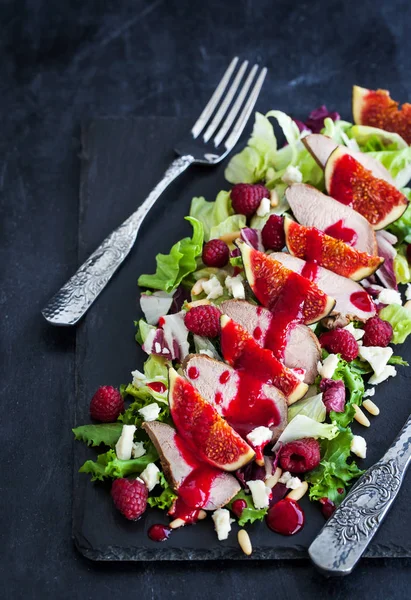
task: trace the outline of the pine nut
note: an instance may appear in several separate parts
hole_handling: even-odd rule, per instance
[[[268,478],[265,482],[266,487],[270,488],[272,489],[276,484],[280,478],[282,474],[282,469],[279,467],[277,467],[275,473]]]
[[[204,305],[209,305],[210,303],[210,301],[206,299],[203,299],[201,300],[194,301],[186,304],[189,309],[199,306]]]
[[[274,188],[271,192],[270,197],[270,204],[273,208],[279,205],[279,197],[277,192]]]
[[[238,542],[241,548],[245,555],[250,556],[252,553],[252,546],[250,538],[246,530],[242,529],[238,531]]]
[[[261,459],[255,459],[256,464],[259,466],[264,466],[264,460],[263,458]]]
[[[219,239],[227,243],[231,243],[236,239],[240,237],[240,231],[236,231],[230,233],[224,234],[219,237]]]
[[[371,415],[376,416],[380,414],[380,410],[376,404],[371,400],[367,399],[363,401],[363,406]]]
[[[292,499],[296,501],[300,500],[306,493],[308,489],[308,484],[305,480],[299,487],[290,491],[286,496],[286,498],[288,498]]]
[[[185,525],[185,521],[184,520],[180,518],[177,518],[168,524],[171,529],[176,529],[184,526]]]
[[[207,516],[207,512],[201,509],[199,512],[197,519],[198,520],[204,520]]]
[[[354,404],[353,404],[355,412],[354,419],[360,424],[366,427],[370,427],[370,421],[358,405]]]
[[[199,278],[201,279],[197,280],[192,289],[191,292],[193,296],[199,295],[203,290],[202,283],[203,285],[203,282],[207,281],[207,278]]]

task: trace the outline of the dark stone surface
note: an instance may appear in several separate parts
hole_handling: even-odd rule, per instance
[[[72,448],[70,426],[74,421],[75,331],[50,329],[40,318],[40,309],[52,293],[65,281],[78,265],[78,160],[80,121],[99,115],[147,115],[194,116],[210,94],[219,73],[233,54],[264,61],[271,70],[260,100],[263,108],[280,107],[300,117],[323,102],[350,118],[350,87],[354,81],[364,86],[389,88],[394,96],[405,101],[411,98],[409,73],[411,5],[405,1],[319,2],[251,1],[194,3],[190,1],[59,2],[4,0],[0,10],[1,33],[0,90],[1,130],[0,147],[2,304],[2,418],[0,423],[2,446],[0,512],[2,539],[1,581],[4,598],[46,598],[185,597],[265,598],[275,594],[283,598],[330,596],[336,598],[408,598],[411,562],[404,560],[364,560],[354,574],[344,581],[325,581],[306,561],[267,563],[192,562],[187,564],[95,564],[82,558],[71,544]],[[157,176],[155,162],[146,177],[147,189]],[[96,228],[96,242],[109,230]],[[409,522],[401,523],[409,531]]]

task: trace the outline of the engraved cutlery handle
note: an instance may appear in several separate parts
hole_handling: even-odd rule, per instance
[[[64,326],[74,325],[85,313],[103,289],[129,253],[135,242],[140,226],[151,208],[168,185],[194,162],[194,157],[187,155],[175,159],[171,164],[160,181],[141,205],[126,221],[110,234],[83,264],[74,275],[50,300],[42,312],[43,315],[48,322],[55,325]]]
[[[372,539],[396,497],[401,485],[411,457],[411,415],[400,433],[388,451],[378,462],[365,472],[324,526],[309,548],[309,556],[316,566],[326,575],[342,575],[349,574],[352,570]]]

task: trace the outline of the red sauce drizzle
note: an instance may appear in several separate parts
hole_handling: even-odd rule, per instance
[[[357,241],[358,237],[356,231],[343,225],[343,220],[339,220],[334,224],[325,229],[324,233],[337,239],[341,240],[349,245],[354,246]]]
[[[277,533],[284,535],[292,535],[301,530],[304,524],[304,514],[299,504],[295,500],[284,498],[286,499],[281,500],[269,509],[266,519],[268,527]]]
[[[304,266],[301,272],[301,276],[313,282],[316,282],[318,278],[319,268],[317,263],[313,262],[305,262]]]
[[[190,366],[188,370],[188,375],[190,379],[197,379],[199,376],[199,371],[197,367],[193,366]]]
[[[223,396],[221,392],[217,391],[214,398],[216,404],[219,405],[221,404],[223,400]]]
[[[225,384],[230,378],[230,372],[227,370],[225,370],[220,376],[219,380],[221,384]]]
[[[375,306],[371,298],[367,292],[363,291],[359,291],[351,294],[350,296],[350,300],[353,305],[360,310],[367,312],[371,312],[375,310]]]
[[[171,534],[172,530],[171,528],[165,525],[159,524],[154,524],[149,528],[148,532],[148,536],[152,541],[160,542],[164,541],[169,538],[170,534]]]
[[[158,393],[164,393],[167,389],[164,383],[160,382],[152,382],[147,384],[147,387],[151,388],[154,391]]]
[[[259,340],[262,336],[262,331],[260,327],[258,326],[254,329],[253,333],[253,337],[257,340]]]

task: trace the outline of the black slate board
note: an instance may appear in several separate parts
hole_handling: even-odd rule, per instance
[[[192,196],[203,195],[209,200],[213,200],[217,192],[227,186],[223,178],[224,164],[215,170],[195,168],[185,174],[167,190],[145,221],[133,251],[110,285],[98,299],[78,328],[76,348],[76,425],[89,422],[88,409],[90,399],[97,386],[105,384],[117,385],[130,380],[130,371],[141,366],[145,356],[135,343],[133,321],[139,315],[137,279],[140,272],[153,272],[156,252],[167,252],[173,243],[190,232],[190,227],[184,220]],[[124,220],[147,195],[174,156],[171,149],[191,123],[171,118],[101,118],[83,128],[80,223],[79,228],[79,257],[80,263],[114,227]],[[74,466],[73,536],[77,547],[86,557],[97,560],[132,560],[245,559],[236,542],[235,528],[227,541],[218,542],[210,519],[178,531],[163,545],[150,541],[146,533],[152,523],[168,521],[162,513],[150,510],[136,523],[127,522],[113,507],[109,494],[109,484],[91,484],[87,475],[77,473],[78,467],[88,458],[95,456],[96,452],[76,441]],[[408,394],[411,369],[400,368],[398,377],[390,380],[379,387],[376,400],[381,409],[381,416],[373,419],[371,428],[365,432],[369,445],[368,455],[363,466],[368,467],[380,457],[394,438],[408,415]],[[324,522],[319,510],[305,498],[302,502],[306,516],[306,525],[300,534],[287,538],[270,532],[263,523],[250,528],[254,550],[252,559],[305,558],[307,548]],[[411,557],[411,544],[408,533],[411,516],[409,497],[411,482],[409,476],[394,507],[366,553],[372,557]],[[411,359],[411,343],[398,349],[405,357]],[[354,425],[355,433],[364,433],[361,427]]]

